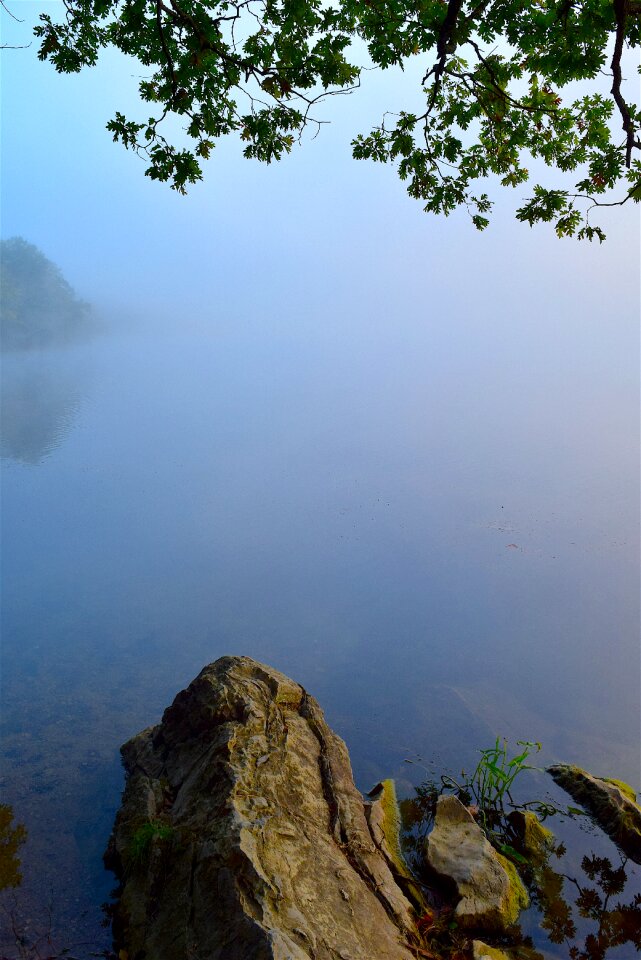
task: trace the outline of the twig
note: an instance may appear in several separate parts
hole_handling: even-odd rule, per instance
[[[20,19],[14,14],[12,12],[8,7],[4,1],[5,0],[0,0],[0,4],[7,14],[16,22],[23,23],[25,19]],[[6,48],[6,45],[2,45],[3,48]]]

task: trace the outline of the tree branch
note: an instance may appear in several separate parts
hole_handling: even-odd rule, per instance
[[[162,48],[166,58],[168,71],[169,73],[173,96],[176,97],[178,87],[173,59],[167,43],[163,28],[162,21],[163,4],[161,0],[157,0],[156,5],[156,19],[158,32]]]
[[[22,23],[24,22],[24,19],[20,19],[14,14],[12,12],[7,6],[4,0],[0,0],[0,5],[11,18],[17,22]],[[2,46],[4,49],[7,45],[2,44]]]
[[[621,61],[625,37],[627,14],[630,4],[624,0],[614,0],[614,7],[617,24],[614,50],[611,65],[613,80],[611,92],[623,121],[622,125],[626,135],[626,149],[625,166],[630,169],[632,151],[634,147],[641,148],[641,143],[635,135],[635,127],[628,106],[623,97],[621,91],[622,76]],[[641,10],[641,3],[633,5]]]
[[[434,106],[440,85],[442,76],[444,72],[448,55],[454,52],[457,44],[452,42],[455,28],[464,0],[449,0],[446,15],[440,30],[437,45],[438,60],[423,78],[424,85],[432,74],[434,78],[434,85],[428,109],[428,114]]]

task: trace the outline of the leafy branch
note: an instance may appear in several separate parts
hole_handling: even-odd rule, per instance
[[[244,145],[244,156],[269,163],[290,152],[310,125],[318,132],[323,121],[314,115],[316,106],[328,97],[353,92],[367,67],[361,54],[364,43],[373,69],[404,68],[416,57],[427,61],[420,86],[426,105],[422,112],[399,111],[391,128],[386,122],[352,140],[353,157],[394,164],[410,195],[422,201],[426,211],[447,215],[463,206],[478,229],[486,229],[493,203],[486,190],[494,177],[502,187],[518,187],[530,180],[529,158],[538,159],[562,178],[553,188],[538,184],[515,212],[518,220],[530,224],[551,222],[558,236],[604,240],[603,230],[589,221],[592,210],[641,200],[641,111],[626,92],[623,65],[626,50],[638,49],[641,39],[641,0],[375,0],[337,0],[335,7],[321,0],[63,0],[66,15],[61,23],[44,13],[35,32],[40,41],[39,57],[65,73],[95,65],[101,49],[113,46],[150,68],[151,74],[140,82],[141,99],[160,108],[145,122],[129,119],[119,112],[107,125],[114,139],[148,159],[147,174],[182,192],[202,177],[202,164],[221,137],[237,131]],[[167,117],[183,118],[187,145],[163,133]],[[564,98],[564,87],[581,80],[586,92],[569,103]],[[568,188],[562,180],[574,171],[579,180]],[[617,116],[625,137],[618,141],[613,124]],[[610,90],[603,85],[602,74],[610,76]],[[612,191],[623,186],[624,194],[613,198]],[[250,106],[239,108],[240,97]]]

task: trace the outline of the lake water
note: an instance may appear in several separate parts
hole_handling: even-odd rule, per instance
[[[543,762],[567,761],[639,784],[639,553],[638,382],[635,335],[619,340],[621,366],[589,336],[572,349],[575,332],[543,321],[522,355],[475,327],[469,350],[436,334],[433,322],[405,331],[393,322],[351,335],[348,326],[208,329],[206,324],[136,331],[69,348],[3,358],[2,489],[3,797],[28,829],[18,907],[34,926],[45,921],[47,905],[68,943],[86,941],[99,950],[111,942],[99,912],[113,882],[100,863],[122,786],[119,744],[150,724],[205,664],[228,652],[253,656],[291,675],[319,699],[330,723],[348,742],[358,787],[368,789],[383,776],[394,776],[405,794],[431,769],[461,770],[497,735],[543,741]]]

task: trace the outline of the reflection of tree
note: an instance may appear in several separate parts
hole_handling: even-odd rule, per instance
[[[48,905],[38,910],[37,923],[33,923],[34,911],[26,908],[21,900],[24,890],[17,895],[13,889],[21,885],[22,881],[18,851],[25,842],[28,832],[23,825],[14,823],[14,814],[11,805],[0,804],[0,960],[73,960],[87,960],[101,957],[105,960],[117,960],[110,952],[98,952],[92,943],[60,946],[54,932],[54,905],[52,892]]]
[[[16,357],[11,364],[4,362],[0,387],[0,450],[3,456],[30,464],[38,464],[59,445],[68,431],[77,411],[82,395],[76,377],[33,364],[37,357]]]
[[[2,291],[0,316],[1,346],[3,350],[23,350],[67,343],[87,334],[91,328],[88,304],[78,299],[58,268],[34,246],[20,237],[0,242],[0,275]]]
[[[6,804],[0,804],[0,890],[19,886],[22,881],[22,876],[20,872],[20,861],[18,857],[18,851],[21,845],[25,842],[27,833],[26,829],[22,824],[13,824],[13,810],[11,806]]]
[[[609,950],[630,943],[638,953],[641,949],[641,893],[636,893],[629,903],[612,902],[612,898],[620,896],[625,888],[627,880],[625,859],[615,868],[609,859],[592,854],[582,858],[581,869],[590,883],[555,871],[547,864],[537,871],[532,892],[543,913],[543,928],[547,930],[550,941],[559,944],[565,942],[568,947],[570,960],[605,960]],[[596,928],[585,935],[582,946],[577,943],[577,928],[570,899],[563,896],[566,885],[575,889],[574,904],[579,917],[596,924]]]

